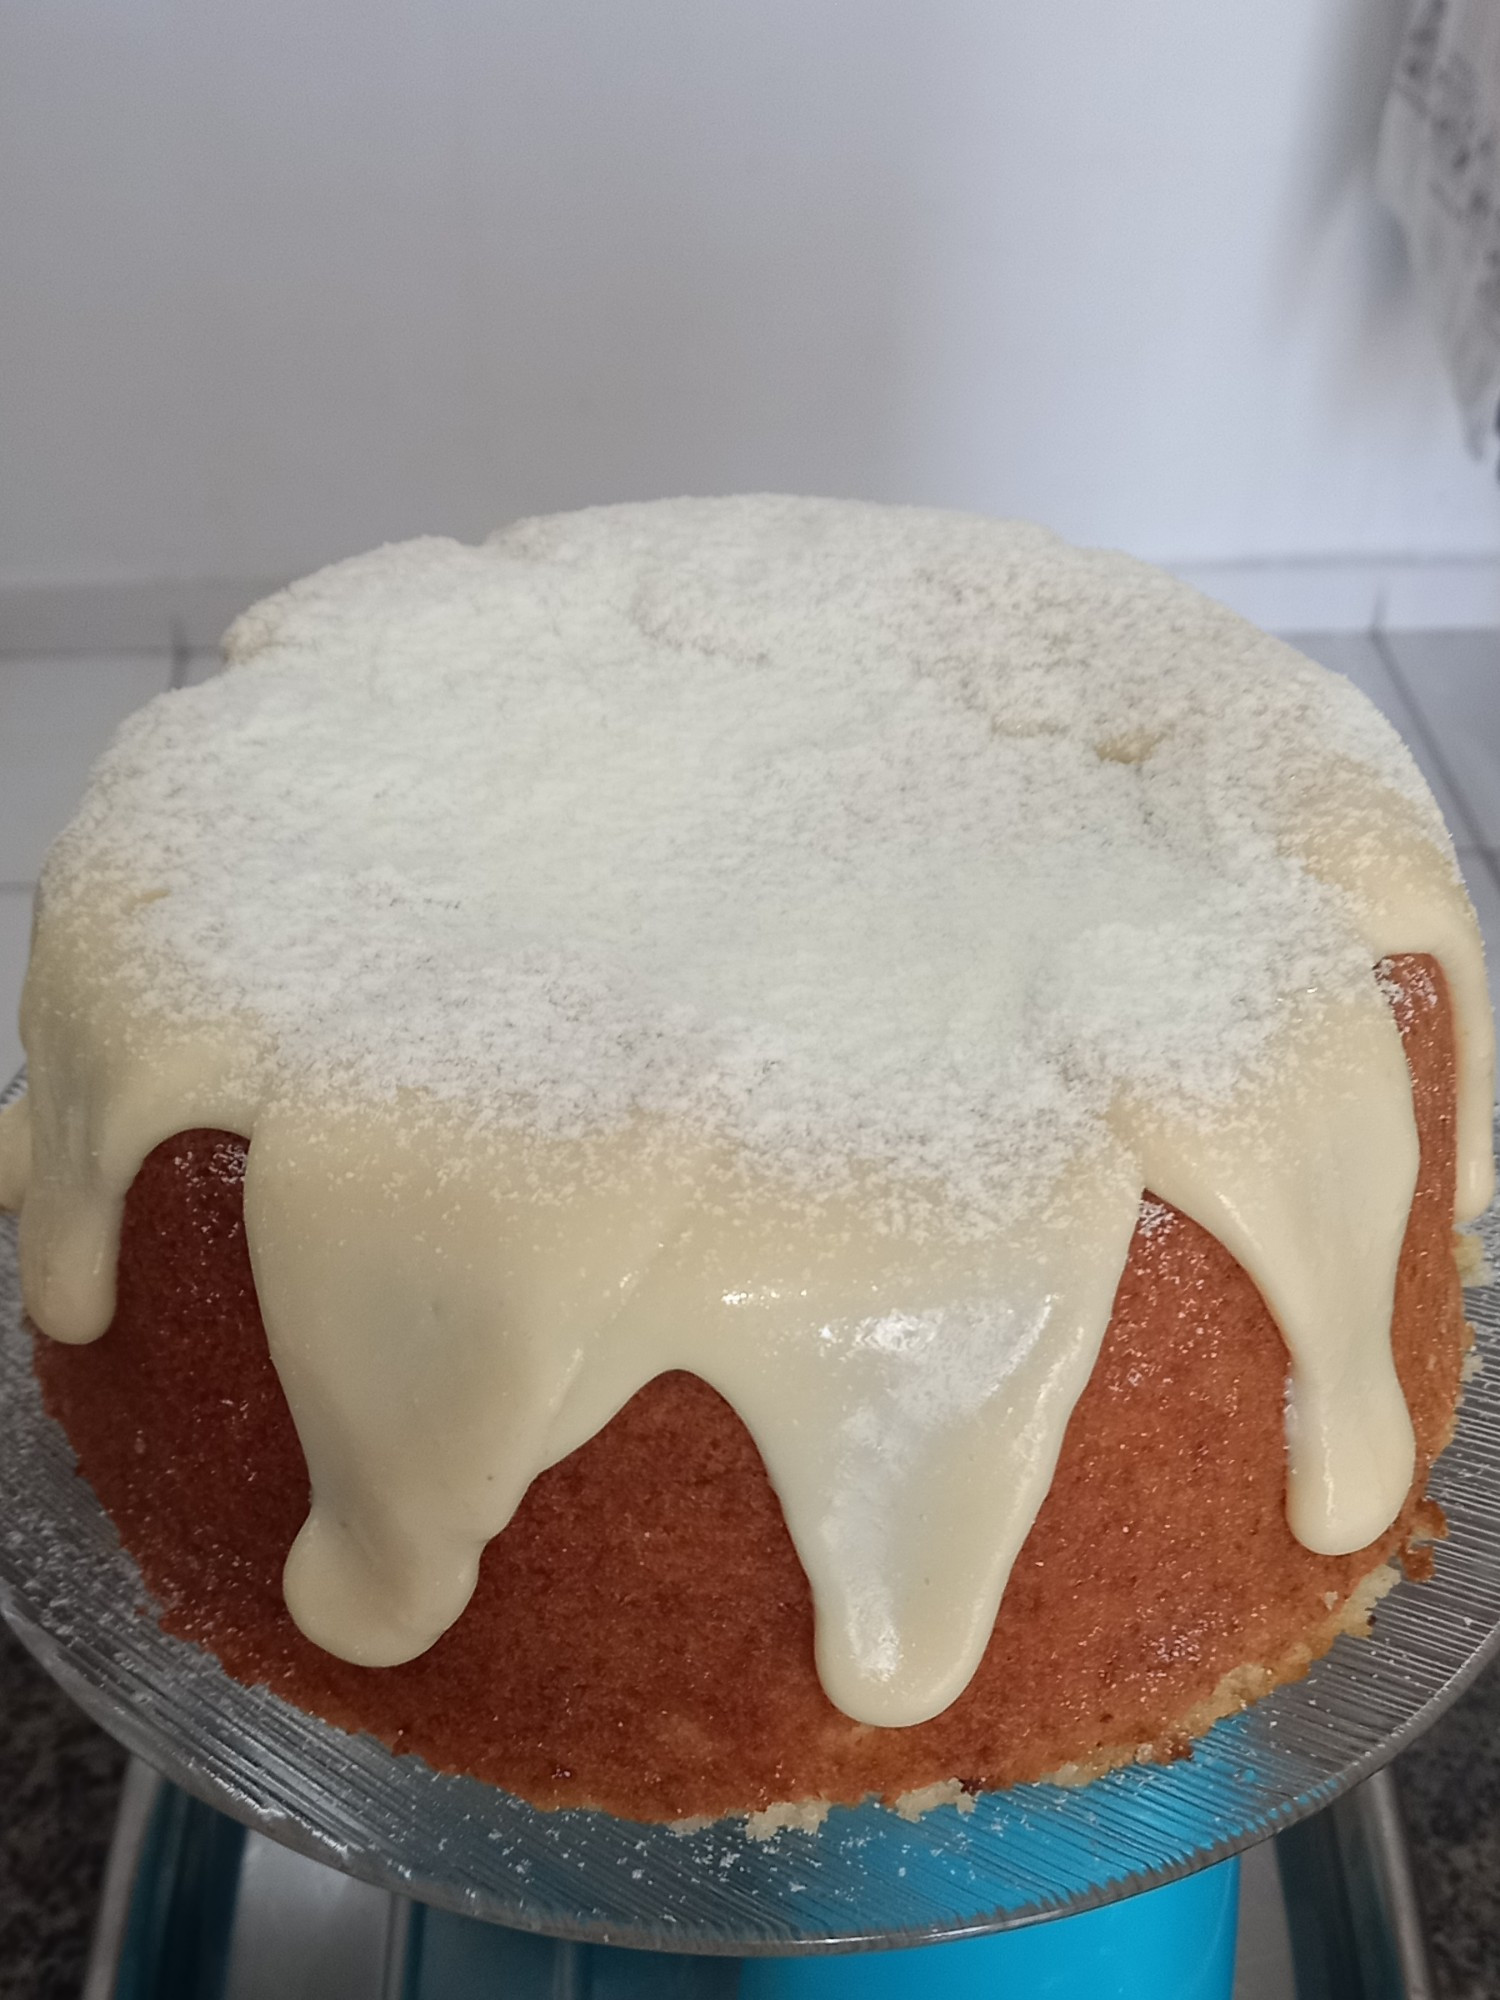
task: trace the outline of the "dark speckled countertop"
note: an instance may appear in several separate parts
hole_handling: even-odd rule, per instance
[[[0,1626],[0,1709],[8,1723],[0,1750],[0,2000],[76,2000],[85,1968],[92,1922],[125,1754],[91,1725]],[[1396,1766],[1440,2000],[1500,2000],[1500,1669],[1498,1664]]]
[[[110,1836],[125,1753],[81,1714],[0,1624],[0,1712],[6,1725],[0,1738],[0,2000],[77,2000],[86,1961],[94,1908]]]
[[[1440,2000],[1496,2000],[1500,1993],[1500,1665],[1497,1661],[1441,1720],[1396,1762],[1395,1769]]]

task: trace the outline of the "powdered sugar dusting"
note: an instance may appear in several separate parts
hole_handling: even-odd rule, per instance
[[[730,1142],[810,1180],[860,1167],[949,1190],[988,1214],[1029,1194],[1092,1138],[1114,1093],[1129,1086],[1212,1106],[1269,1057],[1291,996],[1367,982],[1370,956],[1340,893],[1313,880],[1296,856],[1297,813],[1339,775],[1353,838],[1378,838],[1397,802],[1443,843],[1435,808],[1396,735],[1354,689],[1169,578],[1120,556],[1072,550],[1038,529],[920,511],[758,497],[611,508],[517,524],[478,549],[428,538],[337,565],[253,609],[228,635],[233,672],[155,701],[125,726],[46,870],[48,907],[117,883],[140,985],[155,1007],[190,1015],[231,1009],[259,1025],[286,1087],[430,1095],[493,1121],[567,1134],[606,1130],[640,1114]]]

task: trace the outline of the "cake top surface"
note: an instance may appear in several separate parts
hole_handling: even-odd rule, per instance
[[[1120,555],[1074,550],[1040,529],[935,512],[758,496],[612,507],[516,524],[477,548],[426,538],[335,565],[248,612],[227,635],[228,674],[157,700],[125,725],[46,870],[45,899],[113,894],[144,1001],[162,1013],[241,1015],[299,1090],[430,1096],[486,1121],[573,1136],[644,1118],[719,1139],[809,1183],[867,1169],[992,1216],[1057,1174],[1122,1090],[1221,1105],[1270,1053],[1290,995],[1367,984],[1371,959],[1340,890],[1313,876],[1299,851],[1299,817],[1337,798],[1346,840],[1372,839],[1393,812],[1447,846],[1431,797],[1391,728],[1353,688],[1174,580]]]

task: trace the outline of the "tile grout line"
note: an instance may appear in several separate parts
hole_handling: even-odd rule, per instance
[[[170,663],[168,687],[172,690],[180,689],[185,683],[192,656],[187,640],[184,622],[181,617],[175,616],[169,622],[169,641]]]
[[[170,652],[172,643],[166,642],[119,644],[86,647],[45,645],[27,646],[0,643],[0,669],[9,664],[48,660],[79,661],[85,660],[154,658]]]
[[[1477,852],[1496,889],[1500,892],[1500,855],[1493,853],[1484,840],[1470,804],[1435,736],[1415,691],[1400,666],[1383,628],[1375,625],[1367,635],[1401,695],[1430,760],[1446,786],[1464,823],[1465,851]]]

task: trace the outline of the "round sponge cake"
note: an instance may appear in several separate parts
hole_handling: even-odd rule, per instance
[[[1157,572],[1017,526],[928,513],[766,497],[605,509],[514,526],[478,549],[419,541],[335,567],[246,614],[221,681],[158,700],[125,726],[46,866],[22,1016],[31,1090],[0,1122],[0,1198],[20,1204],[23,1283],[45,1392],[171,1626],[310,1709],[533,1798],[663,1819],[880,1796],[910,1802],[1181,1751],[1200,1728],[1325,1650],[1438,1525],[1422,1496],[1457,1402],[1463,1331],[1450,1228],[1488,1202],[1493,1041],[1478,934],[1440,817],[1398,740],[1355,690]]]
[[[168,1628],[211,1649],[234,1675],[448,1770],[472,1772],[545,1806],[589,1805],[648,1820],[763,1809],[785,1801],[899,1798],[955,1779],[968,1790],[1181,1755],[1207,1723],[1300,1672],[1343,1631],[1361,1630],[1396,1557],[1418,1572],[1441,1517],[1423,1499],[1427,1471],[1453,1426],[1465,1333],[1451,1234],[1454,1141],[1452,1032],[1441,975],[1428,959],[1386,964],[1414,1079],[1424,1162],[1402,1251],[1392,1339],[1419,1440],[1418,1472],[1396,1522],[1373,1545],[1342,1557],[1316,1557],[1293,1539],[1284,1513],[1286,1349],[1255,1288],[1219,1243],[1177,1211],[1146,1198],[1097,1365],[1073,1413],[1051,1490],[1022,1549],[977,1674],[952,1708],[919,1728],[871,1730],[838,1713],[818,1684],[808,1585],[752,1439],[723,1398],[683,1371],[657,1377],[591,1440],[535,1481],[510,1524],[488,1547],[468,1610],[428,1652],[406,1665],[370,1670],[335,1659],[299,1634],[282,1600],[281,1567],[308,1508],[307,1470],[260,1324],[242,1221],[243,1140],[227,1133],[185,1132],[150,1154],[127,1199],[116,1321],[96,1348],[37,1341],[43,1392],[141,1569]]]

